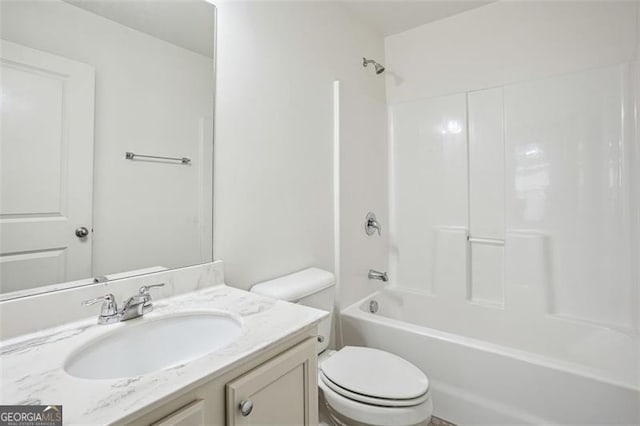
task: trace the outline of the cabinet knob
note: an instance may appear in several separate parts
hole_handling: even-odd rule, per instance
[[[252,412],[253,406],[253,402],[250,400],[241,400],[239,404],[239,409],[242,416],[247,416]]]

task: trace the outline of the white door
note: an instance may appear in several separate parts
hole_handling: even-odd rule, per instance
[[[44,285],[90,277],[91,273],[93,143],[94,109],[94,68],[84,64],[0,39],[0,116],[1,120],[0,165],[0,294]],[[90,233],[84,238],[76,237],[75,229],[85,227]]]

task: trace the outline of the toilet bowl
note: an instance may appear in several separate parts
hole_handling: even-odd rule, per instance
[[[319,355],[318,372],[318,381],[321,397],[331,422],[336,425],[359,426],[427,426],[433,411],[428,379],[424,373],[408,361],[396,355],[381,350],[363,347],[347,346],[337,351],[327,351],[331,328],[331,316],[318,325],[318,351]],[[286,276],[254,285],[250,291],[261,295],[333,312],[335,276],[329,272],[314,267]]]

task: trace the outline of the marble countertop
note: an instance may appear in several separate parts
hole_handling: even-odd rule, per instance
[[[236,341],[225,347],[203,357],[178,366],[134,377],[108,380],[92,380],[73,377],[64,371],[63,366],[68,355],[91,340],[129,324],[125,322],[108,325],[98,325],[93,317],[0,342],[0,404],[63,404],[64,424],[107,424],[116,422],[155,402],[205,378],[210,380],[242,364],[245,359],[275,345],[281,340],[315,325],[329,314],[323,311],[266,298],[244,291],[222,285],[154,302],[154,310],[141,318],[130,320],[130,324],[172,314],[195,310],[199,312],[224,310],[241,319],[243,327],[242,334]]]

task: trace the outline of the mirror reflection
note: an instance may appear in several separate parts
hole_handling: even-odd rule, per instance
[[[43,286],[68,282],[79,285],[101,280],[212,261],[212,175],[214,80],[214,6],[205,2],[175,1],[140,1],[132,2],[59,0],[37,1],[3,1],[1,5],[1,60],[0,227],[0,297],[43,291]]]

